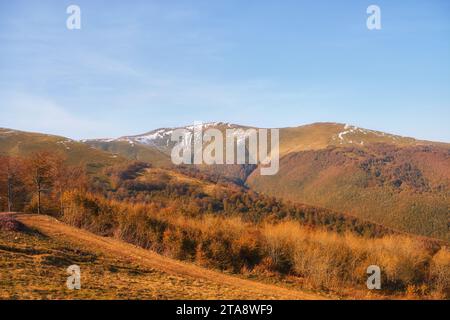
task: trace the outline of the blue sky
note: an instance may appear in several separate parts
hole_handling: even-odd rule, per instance
[[[224,121],[266,127],[294,126],[319,121],[341,122],[418,138],[450,142],[450,2],[445,0],[349,1],[249,1],[235,0],[151,1],[60,1],[19,1],[0,1],[0,127],[52,133],[75,138],[113,137],[141,133],[160,127],[191,124],[195,121]],[[375,3],[381,8],[382,30],[369,31],[366,26],[366,7]],[[82,13],[82,30],[66,29],[66,7],[71,4],[79,5]]]

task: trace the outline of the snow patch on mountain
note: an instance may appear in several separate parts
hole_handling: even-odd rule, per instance
[[[349,143],[351,144],[356,143],[364,146],[364,141],[359,139],[355,134],[372,135],[383,138],[390,138],[393,142],[397,141],[402,138],[396,135],[388,134],[378,131],[360,128],[356,126],[345,124],[342,131],[335,136],[333,136],[333,140],[336,140],[337,135],[340,144]],[[354,140],[359,140],[359,142]]]
[[[59,144],[63,146],[66,150],[70,150],[71,149],[70,146],[66,145],[73,142],[73,140],[67,139],[65,140],[57,141],[56,144]]]
[[[169,147],[171,142],[171,138],[173,133],[176,129],[185,129],[189,131],[184,138],[185,143],[192,143],[192,135],[194,129],[196,125],[189,125],[189,126],[174,128],[162,128],[151,131],[145,134],[132,136],[127,136],[121,137],[117,139],[113,139],[113,141],[125,141],[131,144],[135,143],[147,145],[162,148]],[[239,126],[228,123],[218,122],[211,122],[207,123],[202,123],[202,131],[206,130],[210,128],[239,128]],[[200,137],[195,137],[195,139],[199,139]]]

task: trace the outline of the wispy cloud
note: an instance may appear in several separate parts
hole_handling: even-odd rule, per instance
[[[69,137],[76,139],[94,136],[98,136],[111,128],[94,119],[88,119],[72,114],[65,108],[50,99],[41,97],[31,96],[25,93],[18,93],[7,97],[3,97],[2,103],[5,107],[0,109],[0,127],[4,127],[40,132],[65,136],[70,133]]]

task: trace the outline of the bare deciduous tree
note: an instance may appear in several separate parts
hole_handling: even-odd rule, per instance
[[[42,193],[50,190],[53,185],[54,181],[54,176],[55,168],[58,162],[58,157],[48,152],[39,152],[32,154],[28,161],[28,170],[29,179],[36,193],[37,197],[37,213],[40,214],[41,212],[41,201]]]
[[[13,157],[6,156],[2,156],[0,159],[0,200],[4,198],[6,208],[8,212],[13,211],[14,207],[20,205],[14,201],[19,194],[23,192],[24,187],[23,176],[24,173],[23,162],[21,159]]]

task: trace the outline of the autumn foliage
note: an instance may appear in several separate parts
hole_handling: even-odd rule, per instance
[[[38,152],[31,154],[28,158],[6,157],[0,157],[0,210],[9,212],[16,211],[24,211],[36,213],[43,213],[56,215],[61,214],[63,210],[61,201],[64,191],[73,189],[82,190],[86,187],[87,178],[82,167],[78,166],[68,166],[64,158],[56,154],[48,152]]]
[[[243,187],[193,171],[154,169],[147,163],[135,162],[108,168],[101,174],[87,177],[82,168],[66,165],[64,160],[53,155],[40,153],[26,159],[2,158],[0,176],[1,206],[6,210],[52,214],[67,223],[103,236],[114,237],[173,258],[193,262],[206,267],[255,276],[293,277],[305,287],[344,294],[357,290],[366,290],[367,266],[378,265],[382,270],[383,293],[441,298],[449,298],[450,253],[444,242],[406,235],[379,225],[325,209],[289,203],[249,191]]]
[[[343,291],[347,288],[364,288],[367,277],[366,270],[367,266],[375,264],[382,268],[384,289],[390,292],[405,292],[412,289],[416,294],[433,295],[441,297],[448,295],[448,266],[450,262],[450,253],[446,247],[404,235],[389,235],[379,238],[368,238],[349,233],[339,234],[320,229],[312,229],[302,225],[297,221],[288,219],[280,223],[252,223],[241,218],[212,215],[197,217],[190,217],[174,214],[170,208],[163,209],[150,205],[129,203],[106,199],[100,196],[72,192],[64,194],[66,203],[63,220],[71,224],[105,236],[112,236],[177,259],[192,261],[204,266],[239,273],[292,275],[303,279],[307,285],[323,290]]]

